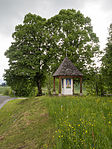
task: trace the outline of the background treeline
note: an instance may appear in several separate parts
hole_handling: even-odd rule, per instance
[[[112,84],[111,80],[112,72],[112,26],[110,24],[108,41],[105,48],[102,53],[99,46],[99,40],[95,33],[93,32],[93,28],[91,24],[91,20],[89,17],[85,17],[81,12],[73,9],[66,10],[62,10],[56,15],[48,19],[43,18],[35,14],[30,13],[25,16],[22,24],[15,26],[15,32],[12,34],[13,40],[10,47],[5,53],[6,57],[9,58],[9,69],[6,70],[4,77],[7,83],[11,88],[17,96],[42,95],[42,89],[47,90],[48,94],[52,94],[52,87],[53,83],[52,79],[52,75],[58,67],[67,54],[68,57],[74,64],[83,74],[83,86],[86,90],[88,94],[103,95],[107,92],[108,93],[112,93]],[[95,59],[101,60],[102,64],[100,68],[97,68],[96,64]],[[77,85],[79,80],[75,80]],[[58,80],[55,85],[58,86]],[[101,59],[101,54],[103,56]]]

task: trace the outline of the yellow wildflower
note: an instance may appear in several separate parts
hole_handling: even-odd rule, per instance
[[[107,122],[110,124],[111,124],[111,121]]]

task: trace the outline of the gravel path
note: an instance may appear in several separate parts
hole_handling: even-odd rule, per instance
[[[8,101],[13,100],[18,98],[14,97],[16,98],[12,98],[8,96],[1,96],[0,94],[0,110]]]

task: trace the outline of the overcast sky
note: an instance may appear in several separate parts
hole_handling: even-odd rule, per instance
[[[30,12],[42,16],[40,17],[49,18],[57,14],[58,14],[61,9],[73,9],[80,10],[82,14],[83,13],[85,17],[87,16],[91,18],[94,31],[97,35],[99,37],[101,49],[105,47],[106,40],[108,35],[108,28],[110,24],[111,22],[112,24],[112,0],[0,0],[0,79],[1,79],[4,72],[5,71],[3,70],[8,68],[8,60],[5,58],[4,53],[8,48],[11,44],[12,38],[12,33],[14,32],[15,26],[22,23],[25,15]]]

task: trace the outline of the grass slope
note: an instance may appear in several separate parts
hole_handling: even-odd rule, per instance
[[[106,97],[104,98],[96,97],[49,97],[43,96],[43,97],[34,98],[30,99],[19,99],[11,101],[4,106],[0,111],[0,149],[75,149],[73,148],[80,149],[112,149],[112,99]]]
[[[52,144],[52,140],[51,138],[54,131],[54,126],[53,128],[52,122],[49,118],[48,113],[44,104],[40,98],[36,98],[34,99],[18,99],[8,102],[0,111],[0,149],[39,149],[43,148],[42,149],[49,145],[49,149],[51,145]]]

